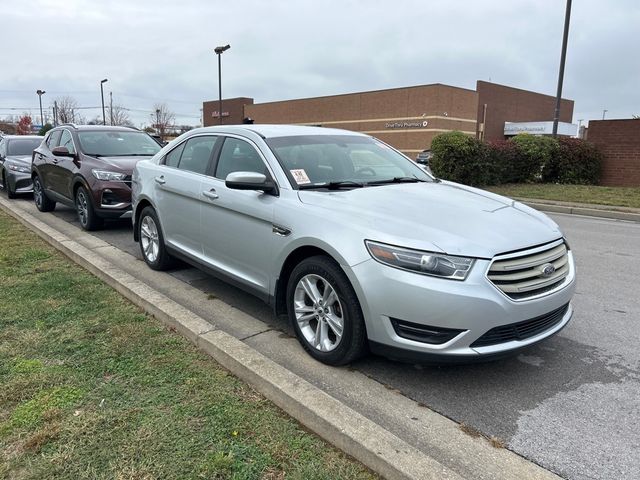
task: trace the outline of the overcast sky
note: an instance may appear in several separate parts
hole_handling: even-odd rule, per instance
[[[223,54],[223,97],[247,96],[261,102],[434,83],[442,83],[473,89],[478,79],[555,95],[565,9],[564,0],[406,0],[382,1],[238,0],[234,1],[200,0],[163,1],[159,0],[0,0],[1,33],[4,47],[0,53],[0,117],[30,111],[39,124],[37,88],[46,90],[42,106],[49,107],[57,96],[72,95],[81,107],[99,107],[82,111],[88,119],[101,115],[99,81],[106,77],[105,100],[112,91],[114,103],[130,109],[131,118],[137,126],[148,124],[154,102],[166,102],[181,124],[198,125],[203,100],[218,99],[217,60],[212,48],[229,43],[232,48]],[[574,121],[602,118],[603,109],[608,109],[607,118],[629,118],[640,113],[640,2],[636,0],[574,0],[573,4],[563,96],[575,100]]]

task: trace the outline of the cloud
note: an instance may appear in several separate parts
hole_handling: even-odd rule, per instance
[[[6,108],[27,107],[35,113],[37,106],[36,88],[48,90],[42,101],[47,105],[63,92],[74,96],[82,106],[100,106],[99,80],[109,78],[105,86],[116,102],[130,109],[136,124],[148,123],[153,104],[166,101],[182,123],[198,124],[202,101],[217,98],[217,62],[213,47],[228,43],[233,47],[222,55],[224,97],[249,96],[260,102],[439,82],[473,89],[477,78],[555,95],[565,3],[556,0],[472,1],[323,1],[245,0],[241,2],[185,0],[181,2],[112,0],[107,2],[35,0],[30,2],[12,2],[11,8],[3,8],[3,36],[12,48],[3,49],[0,82],[0,116],[15,112]],[[640,4],[631,0],[608,2],[585,0],[574,2],[563,97],[575,99],[575,118],[599,118],[606,107],[609,118],[640,114],[640,94],[636,86],[640,71],[635,46],[638,42],[636,26],[640,24]],[[99,114],[99,110],[87,111],[89,117]]]

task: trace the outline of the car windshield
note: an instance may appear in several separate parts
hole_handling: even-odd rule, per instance
[[[294,184],[301,188],[355,188],[389,183],[412,182],[430,182],[435,180],[412,161],[383,143],[370,137],[351,135],[314,135],[312,136],[295,136],[271,138],[266,141]]]
[[[78,136],[82,150],[85,154],[93,156],[151,156],[158,152],[161,148],[156,141],[144,132],[130,131],[88,131],[84,132],[79,132]]]
[[[13,139],[8,142],[7,151],[7,156],[24,156],[31,155],[34,149],[40,145],[42,138],[26,138],[22,139]]]

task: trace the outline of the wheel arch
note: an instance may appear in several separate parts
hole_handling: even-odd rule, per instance
[[[155,206],[147,197],[143,197],[138,200],[135,207],[132,218],[133,222],[133,233],[134,241],[137,242],[139,241],[139,233],[137,227],[139,223],[139,219],[140,215],[144,208],[149,207],[153,208],[157,212]],[[158,227],[162,229],[162,224]]]

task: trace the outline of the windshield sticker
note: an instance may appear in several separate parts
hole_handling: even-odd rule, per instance
[[[308,184],[311,183],[311,182],[304,169],[291,169],[290,172],[298,185]]]

